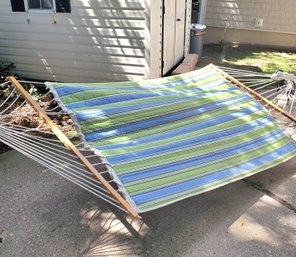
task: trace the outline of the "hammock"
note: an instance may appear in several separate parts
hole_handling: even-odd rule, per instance
[[[10,80],[14,87],[2,106],[13,101],[8,99],[22,99],[33,107],[24,114],[37,112],[43,122],[32,128],[7,122],[7,117],[20,115],[22,104],[14,109],[12,103],[0,113],[0,140],[83,188],[134,216],[222,186],[275,166],[296,156],[295,129],[295,119],[293,115],[213,65],[210,65],[202,69],[182,75],[140,82],[102,83],[79,84],[75,83],[45,83],[59,105],[54,109],[43,109],[30,96],[18,81],[11,76]],[[70,114],[74,123],[65,131],[53,122],[55,115],[67,115]]]

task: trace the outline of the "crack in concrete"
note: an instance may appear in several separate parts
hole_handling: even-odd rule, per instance
[[[296,207],[282,198],[265,188],[264,188],[263,184],[244,179],[243,181],[254,188],[275,200],[276,201],[286,208],[287,208],[292,211],[296,214]]]

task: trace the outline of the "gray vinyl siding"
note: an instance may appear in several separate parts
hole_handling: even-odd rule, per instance
[[[149,35],[147,35],[147,11],[146,0],[93,0],[89,1],[77,0],[71,0],[72,12],[65,14],[57,14],[57,25],[53,24],[54,17],[53,13],[30,13],[30,24],[27,23],[27,13],[13,13],[11,9],[10,0],[1,0],[0,5],[0,62],[14,62],[16,66],[16,72],[20,75],[28,78],[74,82],[141,80],[149,75],[148,59],[146,45]]]
[[[281,32],[288,33],[296,33],[296,0],[222,0],[208,0],[206,23],[208,26],[217,27],[225,27],[237,29],[243,29]],[[255,28],[255,18],[263,18],[263,28]]]

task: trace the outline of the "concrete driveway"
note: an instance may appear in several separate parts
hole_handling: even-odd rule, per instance
[[[186,257],[192,256],[245,257],[250,256],[263,257],[280,256],[291,257],[296,256],[296,163],[295,158],[273,169],[252,177],[244,181],[240,181],[216,190],[185,200],[162,209],[144,214],[142,221],[132,221],[119,212],[114,212],[104,203],[92,195],[40,166],[34,162],[14,151],[0,155],[0,201],[1,205],[0,214],[0,256],[7,257],[35,257],[112,256],[157,256]]]

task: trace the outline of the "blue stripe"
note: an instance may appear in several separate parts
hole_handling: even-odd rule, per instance
[[[151,97],[161,96],[180,95],[190,93],[195,93],[201,91],[201,89],[197,87],[191,90],[182,90],[166,92],[153,92],[153,90],[149,90],[152,92],[147,93],[127,94],[120,94],[122,95],[117,94],[110,96],[105,97],[107,96],[98,97],[73,103],[67,104],[66,107],[71,109],[76,108],[81,108],[90,107],[119,102],[129,101],[131,100],[144,98]],[[200,97],[212,96],[216,94],[221,94],[222,91],[218,92],[214,92],[202,94],[197,95]],[[228,92],[235,91],[239,91],[238,88],[234,87],[230,87],[227,91]],[[225,83],[225,81],[221,80],[217,82],[217,86],[221,85],[221,83]],[[146,90],[141,89],[145,92]]]
[[[56,92],[61,96],[72,94],[81,91],[88,91],[105,89],[107,90],[111,89],[130,90],[130,89],[135,90],[143,88],[151,89],[154,88],[158,88],[161,86],[168,86],[170,87],[181,86],[185,84],[191,83],[199,81],[203,79],[206,79],[212,76],[217,75],[217,73],[213,71],[210,71],[205,73],[196,75],[192,77],[185,79],[176,80],[175,82],[169,82],[161,84],[144,85],[140,85],[136,87],[132,86],[118,86],[114,85],[114,84],[109,86],[107,85],[103,87],[102,85],[92,85],[92,86],[80,84],[65,84],[64,83],[62,87],[55,88]],[[52,87],[55,87],[61,83],[55,83]],[[107,83],[102,83],[105,84]]]
[[[66,106],[68,109],[81,108],[96,106],[102,105],[104,104],[108,104],[126,101],[130,101],[131,100],[145,98],[159,96],[159,94],[153,93],[146,93],[142,94],[138,93],[140,94],[130,94],[118,95],[114,95],[110,97],[104,97],[92,99],[91,100],[81,101],[74,103],[67,104]]]
[[[140,204],[144,202],[151,201],[154,199],[165,197],[170,195],[174,195],[184,191],[185,195],[186,191],[191,189],[201,187],[201,186],[229,178],[233,177],[235,175],[242,175],[252,169],[256,168],[256,167],[265,165],[267,163],[271,162],[296,149],[295,145],[294,143],[290,143],[280,148],[271,153],[265,155],[248,161],[248,162],[230,169],[222,170],[206,176],[196,179],[177,184],[172,186],[142,194],[132,196],[132,198],[136,204]]]
[[[196,82],[207,79],[208,78],[212,76],[217,75],[217,73],[213,71],[210,71],[203,74],[199,74],[189,78],[185,79],[176,80],[176,81],[159,84],[145,85],[140,85],[136,87],[135,87],[116,85],[119,83],[110,83],[110,87],[106,86],[106,87],[92,85],[92,86],[85,85],[84,87],[83,85],[69,84],[65,85],[62,87],[55,88],[55,89],[59,95],[59,96],[63,96],[75,93],[81,91],[95,91],[104,89],[108,90],[113,89],[118,90],[140,90],[144,88],[149,89],[156,89],[165,86],[170,87],[174,87],[183,86],[187,84]],[[224,82],[227,80],[223,80]]]
[[[145,170],[141,172],[138,171],[131,173],[119,175],[120,180],[125,183],[133,181],[147,178],[153,176],[153,177],[161,175],[166,174],[180,170],[188,169],[188,168],[203,164],[206,164],[212,161],[216,161],[232,155],[243,154],[243,151],[246,152],[249,150],[251,150],[257,146],[263,145],[280,137],[284,135],[282,132],[278,130],[268,135],[258,138],[249,141],[243,144],[239,144],[231,147],[214,152],[195,157],[175,163],[170,163],[153,169],[153,168],[149,170]]]
[[[155,102],[153,102],[140,104],[129,106],[110,108],[104,109],[106,110],[100,109],[93,109],[89,110],[77,111],[74,112],[78,121],[83,120],[89,119],[96,118],[101,116],[112,115],[119,113],[131,111],[136,110],[143,110],[144,108],[151,107],[158,107],[158,109],[162,105],[173,103],[183,102],[186,100],[196,99],[200,97],[199,95],[193,95],[195,96],[190,96],[182,97],[166,100],[161,101],[157,101],[157,97]],[[234,89],[230,89],[228,90],[221,90],[218,92],[223,93],[230,92],[236,90]]]
[[[192,77],[187,78],[174,81],[171,81],[159,84],[151,85],[146,85],[144,86],[150,89],[151,88],[157,88],[165,86],[166,87],[176,87],[183,86],[188,84],[198,82],[209,78],[212,76],[214,76],[219,75],[216,72],[212,71],[208,71],[208,72],[201,74],[196,75]],[[224,81],[226,81],[225,79]]]
[[[194,138],[190,138],[182,141],[176,142],[169,144],[143,150],[135,152],[129,153],[113,156],[108,157],[109,162],[115,165],[121,162],[127,161],[131,159],[136,161],[138,157],[139,158],[145,158],[152,155],[156,155],[167,151],[171,151],[172,149],[177,150],[181,148],[189,147],[193,145],[200,144],[210,141],[218,140],[218,139],[227,137],[231,135],[232,136],[243,133],[244,134],[249,132],[253,129],[259,126],[265,125],[266,123],[271,121],[271,119],[266,118],[250,123],[248,123],[238,127],[226,129],[222,131],[216,132],[211,133]],[[217,123],[220,121],[217,119]]]
[[[146,120],[142,120],[134,123],[130,123],[129,126],[124,125],[116,128],[111,128],[107,131],[101,132],[93,132],[85,135],[86,141],[92,141],[96,140],[129,132],[158,125],[165,123],[170,122],[200,114],[205,112],[210,111],[226,106],[230,104],[237,103],[241,101],[249,99],[249,96],[245,96],[241,97],[237,97],[228,101],[218,103],[218,101],[215,105],[211,104],[208,104],[204,106],[198,106],[197,108],[183,111],[176,113],[170,113],[164,116],[150,119]],[[251,108],[254,112],[259,110],[259,106]],[[241,113],[236,111],[232,114],[238,117],[235,113]]]
[[[118,149],[123,147],[127,147],[141,144],[148,143],[152,141],[156,141],[164,139],[171,138],[177,135],[189,133],[193,131],[211,127],[217,125],[217,118],[213,118],[213,119],[198,123],[189,126],[185,126],[177,129],[166,132],[160,133],[135,140],[121,143],[101,146],[98,147],[98,149],[103,150]],[[256,110],[247,108],[236,112],[236,116],[232,113],[222,116],[219,117],[219,123],[221,123],[228,122],[233,120],[242,118],[247,115],[249,115],[255,112],[255,111]],[[268,117],[269,120],[272,120],[272,118]]]
[[[127,91],[134,90],[141,90],[141,88],[137,86],[138,87],[124,87],[112,86],[111,82],[109,87],[104,87],[100,86],[96,87],[97,86],[68,86],[57,88],[56,90],[60,97],[62,97],[73,94],[78,93],[88,92],[90,91],[92,92],[108,90],[129,90]]]
[[[164,105],[165,104],[181,102],[187,99],[193,98],[195,97],[189,96],[191,97],[186,97],[175,99],[160,101],[151,102],[151,103],[140,104],[132,106],[128,106],[113,108],[108,109],[104,110],[92,110],[88,111],[88,110],[80,112],[74,112],[78,120],[82,120],[94,118],[101,116],[111,115],[113,114],[130,111],[134,110],[138,110],[149,107],[160,107],[160,105]]]

